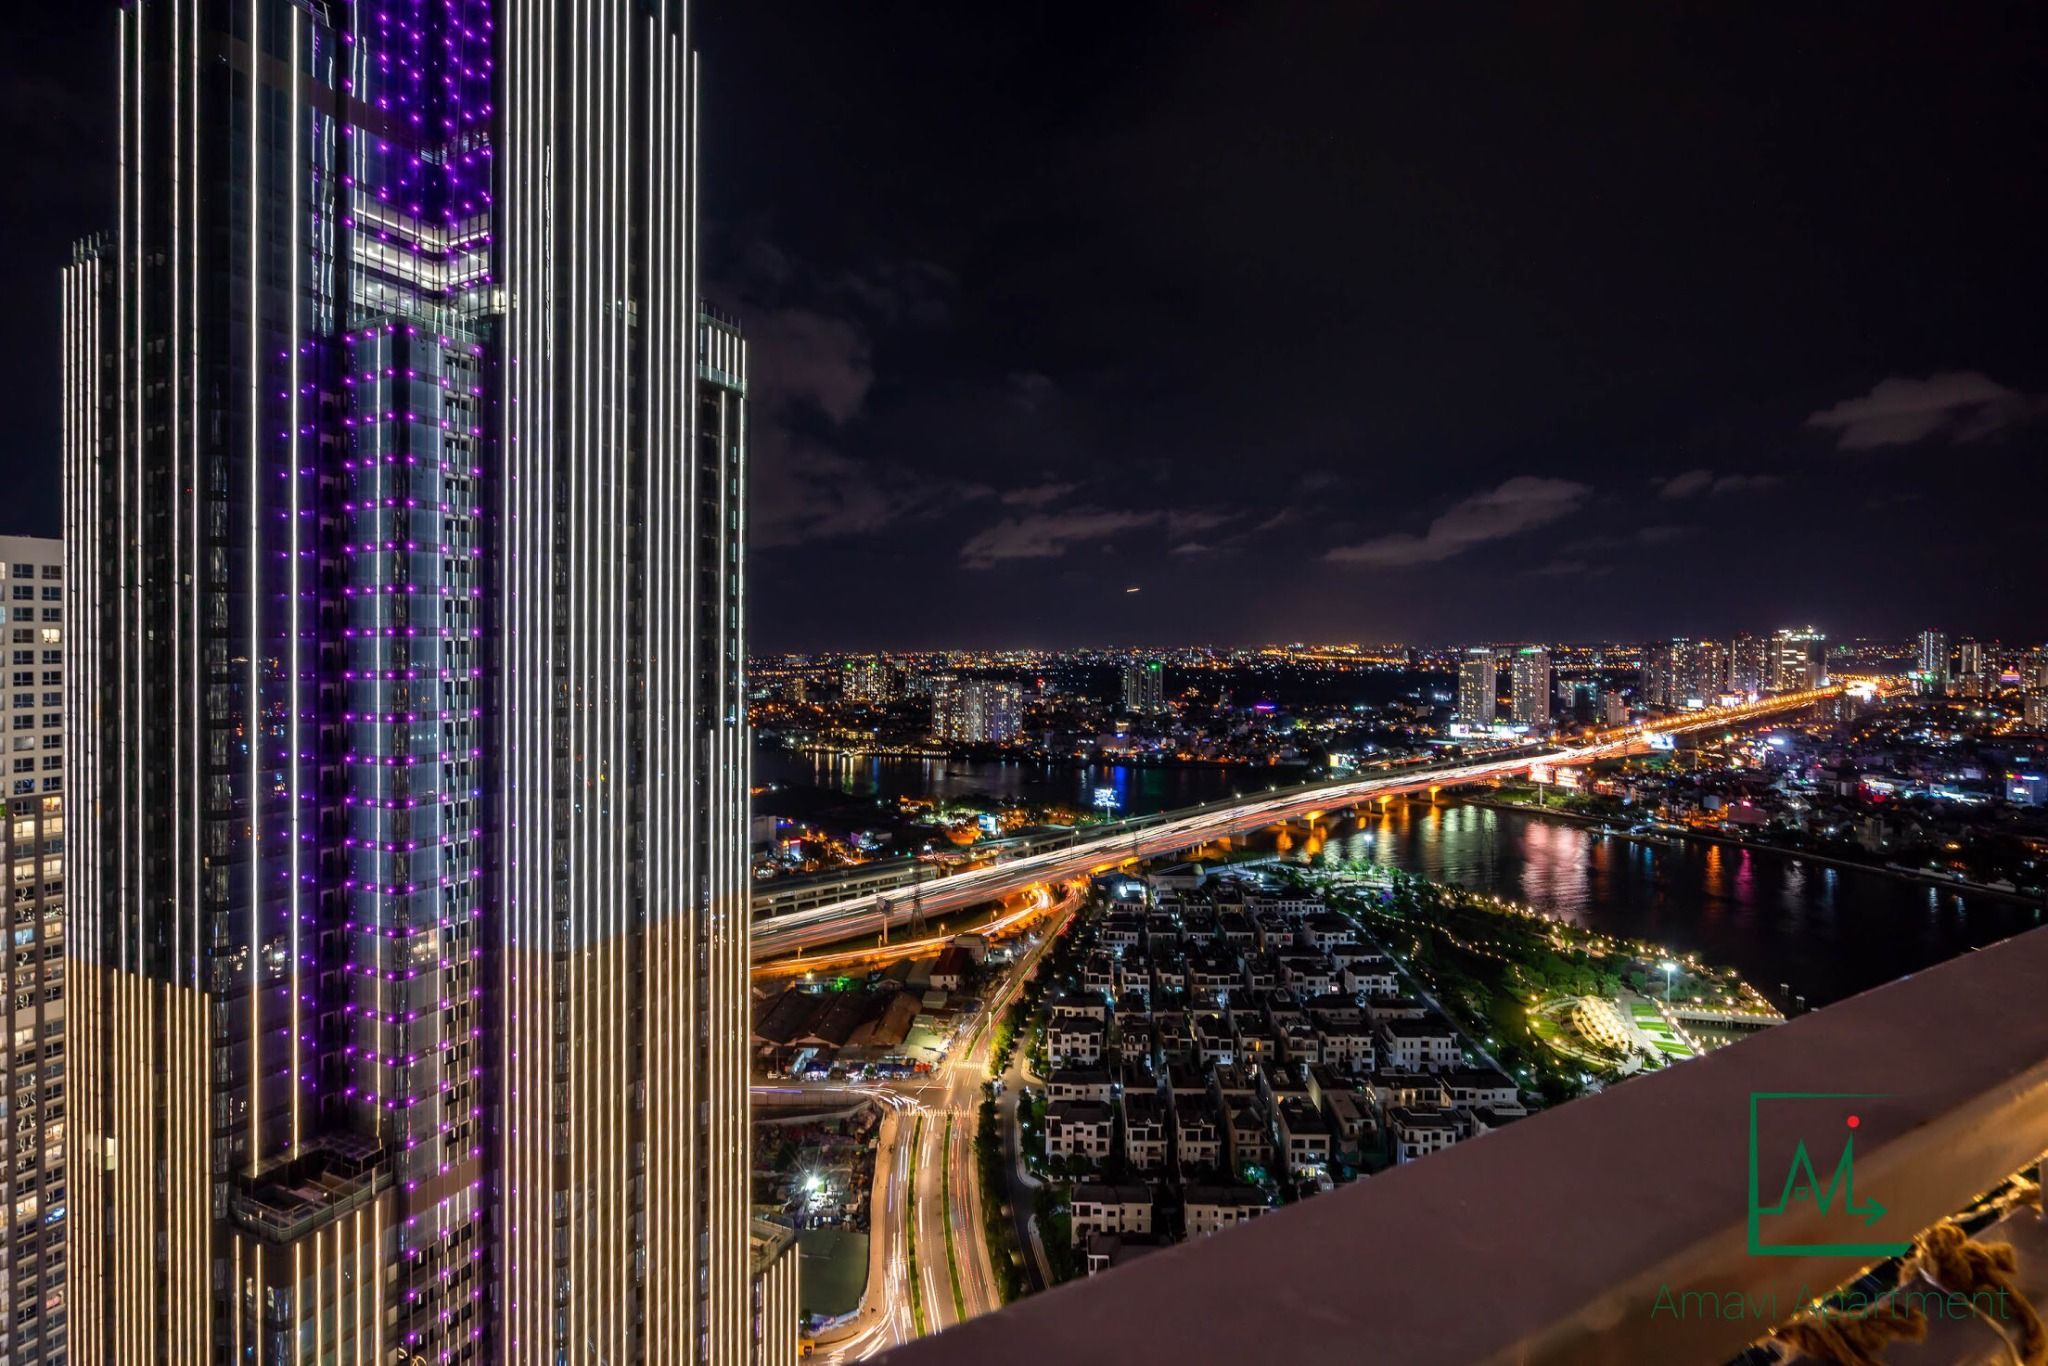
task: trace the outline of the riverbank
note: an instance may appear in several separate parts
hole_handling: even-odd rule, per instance
[[[1659,829],[1654,832],[1638,832],[1616,828],[1604,818],[1564,810],[1462,795],[1454,799],[1469,805],[1576,824],[1617,838],[1642,843],[1668,845],[1677,841],[1689,841],[1770,854],[1780,858],[1869,873],[2033,907],[2048,905],[2048,899],[2024,892],[1902,868],[1684,828]]]

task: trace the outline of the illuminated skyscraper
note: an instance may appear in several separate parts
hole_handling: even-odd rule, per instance
[[[1459,667],[1458,696],[1454,720],[1476,727],[1492,727],[1497,719],[1498,694],[1498,662],[1492,648],[1472,647],[1465,651]]]
[[[1542,647],[1530,646],[1518,651],[1511,660],[1511,715],[1515,723],[1536,728],[1546,728],[1550,725],[1552,706],[1552,663],[1549,651]]]
[[[1957,684],[1964,696],[1981,697],[1988,691],[1990,682],[1985,647],[1981,642],[1974,639],[1965,639],[1958,644]]]
[[[1604,726],[1614,727],[1626,724],[1629,717],[1629,709],[1625,698],[1619,693],[1611,691],[1601,693],[1601,721]]]
[[[1768,683],[1767,648],[1763,638],[1745,632],[1735,635],[1729,644],[1728,659],[1727,690],[1744,697],[1752,697],[1762,693]]]
[[[1778,630],[1771,644],[1771,673],[1769,683],[1770,690],[1781,693],[1799,691],[1827,685],[1828,677],[1826,662],[1826,636],[1809,626],[1804,628],[1786,628]]]
[[[1021,730],[1022,695],[1017,683],[971,679],[948,681],[934,694],[932,735],[938,740],[955,744],[1001,744],[1016,739]]]
[[[64,921],[65,891],[63,800],[65,690],[62,639],[67,629],[61,541],[0,536],[0,615],[7,639],[9,688],[0,697],[0,721],[8,738],[4,838],[11,906],[7,1023],[4,1149],[0,1157],[0,1360],[21,1365],[63,1360],[64,1248],[66,1239]]]
[[[746,726],[742,689],[745,343],[695,301],[694,57],[677,0],[416,0],[380,5],[274,0],[128,0],[121,11],[119,226],[67,272],[67,535],[72,687],[69,1324],[72,1362],[743,1362],[753,1335],[747,1180]]]
[[[1922,690],[1937,695],[1948,692],[1951,676],[1951,664],[1948,638],[1942,631],[1929,630],[1922,633],[1919,640],[1919,677]]]
[[[842,695],[846,701],[873,706],[885,705],[892,697],[894,680],[888,662],[877,655],[846,661],[842,670]]]
[[[1671,707],[1678,691],[1677,674],[1678,668],[1677,647],[1684,642],[1656,641],[1644,645],[1641,675],[1640,699],[1645,705],[1653,707]]]
[[[1165,710],[1163,683],[1163,665],[1157,660],[1136,660],[1124,664],[1122,672],[1123,709],[1135,715],[1152,715]]]

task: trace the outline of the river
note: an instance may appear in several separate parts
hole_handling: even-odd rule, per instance
[[[1194,805],[1260,789],[1269,784],[1287,785],[1303,780],[1301,769],[1253,769],[1241,766],[1146,766],[1107,764],[1071,767],[1013,761],[928,759],[796,752],[765,743],[755,745],[755,782],[804,786],[853,797],[937,796],[958,797],[979,793],[1019,800],[1063,802],[1085,809],[1093,805],[1099,789],[1115,793],[1117,814],[1142,815]]]
[[[1528,813],[1450,802],[1398,804],[1389,812],[1339,824],[1329,832],[1328,850],[1534,905],[1605,933],[1648,940],[1732,967],[1774,999],[1794,994],[1815,1008],[2043,923],[2040,907],[1954,891],[1877,872],[1830,866],[1778,853],[1689,841],[1673,846],[1625,840],[1582,825]],[[1223,768],[1100,766],[1083,770],[1017,763],[808,756],[762,747],[756,753],[756,780],[812,786],[852,797],[982,793],[1089,804],[1099,786],[1115,790],[1123,813],[1140,814],[1186,806],[1297,779],[1295,773]]]
[[[1875,871],[1836,867],[1780,853],[1700,841],[1660,844],[1623,839],[1577,823],[1494,807],[1416,802],[1336,826],[1324,847],[1329,853],[1372,860],[1413,874],[1525,902],[1605,934],[1641,938],[1733,967],[1776,1001],[1789,992],[1816,1008],[2043,923],[2042,908],[2001,898],[1968,894]]]

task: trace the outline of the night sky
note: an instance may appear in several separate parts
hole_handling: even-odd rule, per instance
[[[741,317],[754,346],[753,645],[768,649],[1363,639],[1594,638],[1762,629],[1809,619],[1838,635],[1947,630],[2037,640],[2048,635],[2048,235],[2048,9],[2038,5],[1561,6],[839,3],[814,0],[701,0],[703,289]],[[57,503],[56,271],[71,239],[111,218],[112,6],[18,6],[5,53],[1,304],[13,397],[3,530],[54,533]]]

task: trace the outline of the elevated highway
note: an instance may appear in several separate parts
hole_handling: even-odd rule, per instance
[[[754,921],[751,952],[757,962],[869,934],[925,916],[960,910],[1039,882],[1086,874],[1130,860],[1169,855],[1216,839],[1279,823],[1354,808],[1397,796],[1438,791],[1523,773],[1537,766],[1575,765],[1647,752],[1656,736],[1746,726],[1796,713],[1860,685],[1881,694],[1893,685],[1845,684],[1770,697],[1740,706],[1703,710],[1604,732],[1570,746],[1517,746],[1447,762],[1389,767],[1374,773],[1262,793],[1127,823],[1111,831],[1084,830],[1068,845],[921,882],[915,890],[858,894]]]

